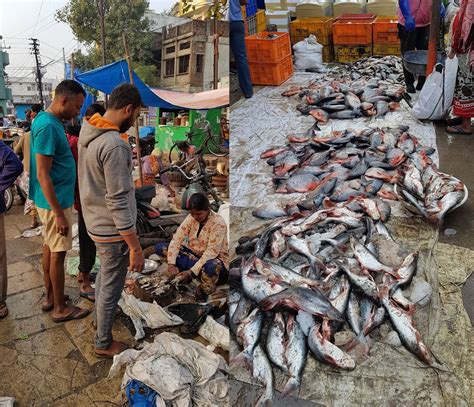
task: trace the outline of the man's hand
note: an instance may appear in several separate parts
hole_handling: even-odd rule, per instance
[[[137,272],[139,273],[143,271],[144,265],[145,260],[143,252],[141,250],[137,251],[132,251],[131,249],[130,254],[130,258],[129,271],[133,272]]]
[[[171,263],[168,267],[168,273],[170,276],[174,276],[178,275],[180,271],[179,270],[176,265],[171,265]]]
[[[56,216],[56,223],[57,233],[63,236],[68,236],[69,230],[69,224],[67,219],[65,215],[63,213],[62,215]]]
[[[415,30],[416,26],[415,20],[414,20],[413,16],[410,15],[409,17],[405,19],[405,28],[407,31],[411,31]]]

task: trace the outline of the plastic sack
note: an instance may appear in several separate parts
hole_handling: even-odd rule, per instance
[[[458,60],[456,56],[452,59],[446,59],[446,63],[441,72],[437,72],[436,66],[432,73],[428,76],[424,85],[420,93],[419,98],[413,107],[412,112],[417,119],[421,119],[438,120],[443,119],[451,108],[454,95],[454,91],[456,83],[458,64]]]
[[[316,36],[310,35],[309,37],[295,44],[293,47],[295,58],[295,62],[294,66],[296,70],[317,69],[324,69],[322,58],[323,45],[317,43]]]
[[[229,348],[230,340],[229,329],[215,321],[211,316],[207,316],[205,323],[200,327],[198,333],[202,337],[215,346],[219,346],[228,352]]]

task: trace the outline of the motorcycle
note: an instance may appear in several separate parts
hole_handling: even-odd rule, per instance
[[[5,212],[8,212],[11,208],[13,206],[14,200],[15,190],[18,195],[23,203],[26,201],[27,197],[26,192],[20,187],[19,182],[19,177],[14,183],[13,185],[12,185],[4,191]]]

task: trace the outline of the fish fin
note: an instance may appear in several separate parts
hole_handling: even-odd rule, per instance
[[[290,377],[286,383],[283,389],[281,394],[282,398],[286,398],[289,397],[294,398],[298,398],[300,385],[300,381],[298,378],[294,377]]]

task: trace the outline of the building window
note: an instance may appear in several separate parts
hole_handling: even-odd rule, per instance
[[[175,71],[175,60],[173,59],[169,59],[165,60],[165,76],[170,76],[174,75]]]
[[[178,73],[180,74],[184,74],[189,72],[189,64],[190,56],[188,55],[183,56],[179,57],[179,66]]]
[[[197,54],[196,57],[196,73],[202,73],[203,71],[204,59],[204,55],[200,54]]]
[[[166,52],[167,54],[174,53],[175,51],[175,46],[171,46],[171,47],[166,48]]]
[[[188,41],[186,42],[180,43],[179,48],[181,50],[189,49],[190,47],[190,41]]]

